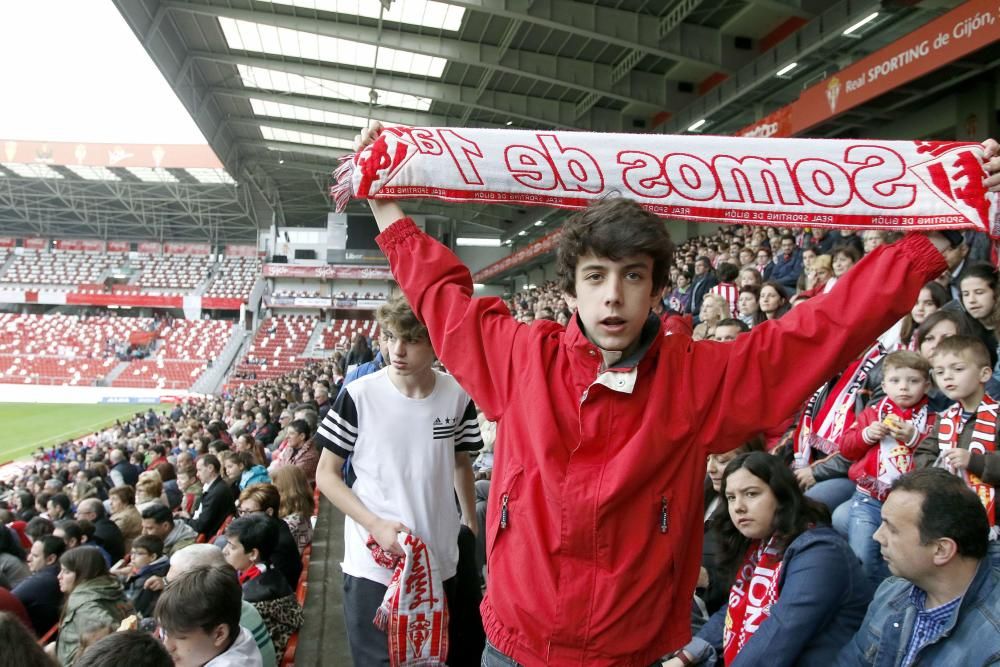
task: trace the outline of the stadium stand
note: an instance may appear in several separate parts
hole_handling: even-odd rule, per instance
[[[209,277],[213,262],[208,256],[166,255],[151,255],[141,254],[131,261],[131,266],[139,271],[139,276],[135,283],[141,287],[170,290],[176,293],[196,288]]]
[[[233,376],[243,382],[252,383],[260,380],[277,378],[303,362],[300,358],[318,322],[318,318],[302,315],[281,315],[268,318],[262,323],[249,349],[234,371]]]
[[[4,283],[14,283],[26,285],[77,285],[83,283],[97,283],[107,270],[120,266],[123,261],[123,254],[97,253],[70,251],[22,249],[22,253],[16,256],[11,265],[0,279]]]
[[[255,282],[260,275],[261,263],[258,258],[238,257],[225,257],[217,264],[217,272],[204,295],[210,297],[239,298],[244,299],[248,298]]]
[[[355,334],[360,334],[371,340],[375,340],[379,334],[379,327],[376,319],[366,320],[350,319],[352,320],[335,320],[323,328],[321,348],[328,350],[347,350]]]

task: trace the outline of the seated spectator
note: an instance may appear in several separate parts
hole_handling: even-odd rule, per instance
[[[718,610],[692,641],[683,648],[684,657],[674,657],[666,663],[669,667],[725,660],[725,664],[766,665],[779,657],[784,664],[829,665],[862,622],[871,594],[864,572],[845,541],[829,525],[829,514],[823,507],[804,497],[788,467],[775,457],[762,452],[743,453],[728,464],[722,477],[721,494],[726,503],[717,509],[721,567],[733,581],[727,606]]]
[[[767,281],[761,286],[760,293],[759,304],[760,310],[768,320],[778,319],[790,310],[789,299],[789,294],[785,287],[778,283],[773,281]]]
[[[271,480],[265,467],[255,462],[254,454],[244,451],[229,456],[226,463],[227,469],[227,477],[231,477],[230,466],[233,465],[239,470],[239,480],[238,485],[240,493],[254,484],[269,484]]]
[[[51,535],[54,531],[54,523],[50,520],[41,516],[36,516],[26,525],[25,533],[33,543],[46,535]]]
[[[272,556],[278,537],[280,520],[261,514],[239,517],[232,522],[226,532],[227,544],[223,552],[228,563],[237,570],[245,599],[257,609],[268,627],[277,654],[282,655],[289,638],[302,625],[302,612],[293,590],[283,575],[272,564]]]
[[[4,611],[0,611],[0,667],[57,667],[56,663],[52,660],[38,644],[22,621],[14,614]]]
[[[163,635],[164,644],[176,665],[215,667],[263,667],[262,657],[251,633],[240,625],[242,605],[240,584],[229,567],[197,567],[174,578],[157,603],[155,617]]]
[[[30,571],[26,561],[26,554],[15,532],[0,523],[0,587],[11,589],[29,576]]]
[[[71,511],[71,504],[70,499],[65,493],[56,493],[49,498],[47,508],[47,518],[53,521],[72,518]]]
[[[196,508],[191,520],[191,527],[199,534],[209,539],[215,536],[227,518],[232,515],[235,507],[235,499],[230,488],[220,476],[221,470],[221,465],[218,458],[210,454],[198,458],[196,465],[197,476],[203,485],[203,494]]]
[[[271,467],[271,471],[286,465],[294,465],[302,469],[310,485],[315,485],[315,475],[320,455],[311,441],[313,431],[308,422],[302,419],[296,419],[288,424],[285,445]]]
[[[135,505],[135,490],[129,486],[116,486],[109,490],[109,501],[111,512],[111,519],[118,527],[122,535],[125,550],[130,549],[131,541],[142,533],[142,521],[141,514]]]
[[[738,300],[739,319],[750,327],[752,327],[766,321],[766,317],[760,309],[759,301],[760,295],[760,287],[753,285],[745,285],[740,288]]]
[[[172,582],[184,573],[200,567],[219,567],[229,570],[235,578],[235,574],[228,565],[221,549],[207,544],[195,544],[178,551],[172,558],[166,580]],[[276,667],[277,661],[274,646],[267,627],[260,614],[252,604],[243,599],[240,620],[240,625],[248,631],[254,639],[263,659],[263,667]]]
[[[721,487],[724,472],[728,463],[742,453],[764,450],[763,439],[755,438],[728,452],[708,456],[707,461],[705,487],[705,532],[702,550],[702,566],[696,591],[703,602],[709,615],[713,614],[724,604],[729,591],[729,579],[718,561],[718,533],[715,529],[717,516],[716,511],[725,502],[721,495]]]
[[[890,574],[872,536],[880,526],[882,505],[894,480],[914,467],[913,452],[935,423],[937,417],[928,407],[925,394],[930,385],[930,364],[916,352],[897,351],[889,354],[883,361],[883,388],[887,396],[865,409],[841,440],[841,454],[849,460],[858,462],[851,466],[849,477],[857,486],[850,503],[848,519],[848,540],[875,589]]]
[[[1000,574],[987,559],[989,523],[981,500],[960,479],[941,469],[932,468],[915,471],[896,479],[882,509],[882,523],[875,536],[893,576],[880,585],[861,627],[839,655],[837,665],[850,666],[876,664],[897,667],[912,665],[996,665],[1000,647],[997,619],[1000,615]]]
[[[97,498],[89,498],[82,501],[77,508],[76,517],[78,521],[88,521],[94,525],[93,541],[105,549],[114,562],[122,559],[125,553],[123,536],[121,531],[115,523],[107,517],[103,504]]]
[[[58,580],[59,564],[58,560],[67,547],[62,539],[49,535],[41,537],[33,543],[28,556],[28,564],[32,574],[11,591],[23,604],[31,620],[35,633],[40,637],[47,633],[58,621],[62,599]]]
[[[132,613],[132,608],[126,599],[121,584],[109,574],[107,564],[99,551],[91,547],[81,547],[64,552],[59,561],[61,568],[58,576],[60,588],[67,598],[60,622],[59,634],[55,649],[57,657],[63,666],[73,665],[78,656],[84,636],[98,627],[117,627],[121,620]]]
[[[716,326],[722,319],[726,318],[729,312],[729,305],[727,300],[719,295],[710,293],[704,296],[699,313],[699,323],[694,329],[692,337],[695,341],[702,340],[711,340],[714,335],[714,331]]]
[[[168,558],[181,549],[196,542],[198,535],[193,528],[181,521],[175,522],[172,512],[162,504],[154,504],[142,513],[142,534],[156,537],[162,540],[164,545],[164,553]]]
[[[169,505],[163,494],[163,485],[159,473],[155,471],[147,471],[140,474],[136,487],[136,506],[140,514],[154,503]]]
[[[712,340],[719,342],[730,342],[736,340],[737,336],[743,333],[749,333],[750,327],[741,320],[732,318],[727,318],[720,321],[716,326]]]
[[[35,498],[33,494],[26,490],[21,490],[16,493],[14,497],[14,507],[17,519],[26,523],[31,521],[37,514],[35,507]]]
[[[245,469],[238,459],[238,453],[234,451],[223,451],[218,456],[221,466],[221,475],[222,479],[229,487],[234,498],[238,498],[241,491],[240,486],[240,482]]]
[[[150,617],[159,595],[159,591],[146,588],[145,584],[152,576],[165,577],[169,568],[169,557],[165,555],[163,541],[158,537],[151,535],[140,535],[132,544],[130,564],[122,566],[121,562],[111,571],[124,579],[125,596],[142,617]]]
[[[108,635],[87,648],[76,662],[74,667],[173,667],[175,663],[163,645],[149,633],[136,630],[126,630]]]
[[[193,513],[195,508],[200,500],[202,492],[202,487],[197,478],[196,467],[192,464],[178,465],[177,476],[178,488],[182,491],[183,495],[180,510],[189,514]]]
[[[314,499],[304,472],[298,466],[284,466],[272,473],[273,483],[280,497],[280,505],[278,515],[287,525],[293,537],[301,555],[306,546],[311,545],[313,530],[311,519],[314,507]]]
[[[302,563],[295,539],[288,525],[280,520],[277,524],[278,535],[276,543],[273,547],[272,564],[286,579],[290,587],[294,590],[302,571]],[[239,516],[266,515],[278,519],[280,512],[281,499],[275,486],[271,484],[259,484],[250,487],[243,491],[238,502]]]

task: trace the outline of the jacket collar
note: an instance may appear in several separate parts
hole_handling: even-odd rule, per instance
[[[571,357],[582,363],[594,377],[593,383],[604,385],[610,389],[624,393],[633,393],[639,364],[648,357],[653,360],[659,352],[661,321],[656,315],[650,312],[640,332],[639,346],[627,357],[619,360],[611,367],[605,369],[600,348],[588,339],[582,328],[578,315],[571,318],[566,330],[565,343],[572,351]]]

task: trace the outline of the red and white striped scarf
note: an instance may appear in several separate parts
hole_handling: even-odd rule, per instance
[[[373,622],[379,628],[387,632],[391,667],[444,667],[448,652],[448,610],[436,559],[424,542],[412,534],[399,533],[399,541],[405,556],[399,556],[385,551],[371,535],[366,542],[376,563],[395,571]]]
[[[879,450],[875,475],[867,474],[857,480],[857,484],[860,489],[880,501],[884,501],[888,494],[895,479],[913,469],[913,452],[916,446],[927,433],[934,422],[934,415],[929,410],[926,397],[910,408],[901,408],[887,397],[881,400],[876,408],[878,421],[883,421],[890,415],[894,415],[901,420],[912,423],[918,435],[911,446],[890,436],[883,437],[878,444]]]
[[[782,556],[775,544],[773,535],[767,542],[754,541],[748,549],[744,562],[730,591],[723,636],[724,664],[732,665],[738,654],[764,621],[769,618],[772,605],[777,602],[779,596],[778,583],[783,564]]]
[[[988,394],[984,394],[976,413],[974,423],[974,428],[969,446],[969,452],[983,454],[995,452],[999,403]],[[959,446],[959,438],[965,426],[962,417],[962,407],[957,402],[942,413],[939,423],[939,447],[942,454],[951,448]],[[939,465],[962,477],[970,488],[979,496],[985,507],[991,527],[996,525],[995,508],[995,489],[993,485],[985,483],[977,476],[967,470],[955,471],[942,456],[939,460]]]
[[[341,212],[352,197],[398,199],[429,197],[448,201],[532,205],[577,209],[613,195],[634,199],[655,214],[673,218],[707,222],[864,229],[973,229],[999,236],[998,198],[985,190],[982,145],[962,142],[789,139],[647,134],[616,134],[498,129],[411,128],[389,126],[361,153],[347,156],[336,171],[331,196]]]
[[[795,439],[794,468],[799,469],[809,466],[812,461],[813,450],[817,449],[827,455],[838,453],[840,438],[856,420],[855,404],[858,394],[863,388],[870,372],[875,365],[886,353],[885,348],[878,342],[864,354],[849,365],[830,391],[822,405],[816,405],[826,386],[817,390],[809,400],[800,420]]]

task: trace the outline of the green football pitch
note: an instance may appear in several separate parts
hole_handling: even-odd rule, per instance
[[[157,413],[173,408],[168,404],[50,404],[28,403],[0,403],[0,464],[25,457],[41,446],[47,447],[72,438],[82,436],[114,423],[116,419],[132,417],[136,412],[146,412],[152,406]]]

